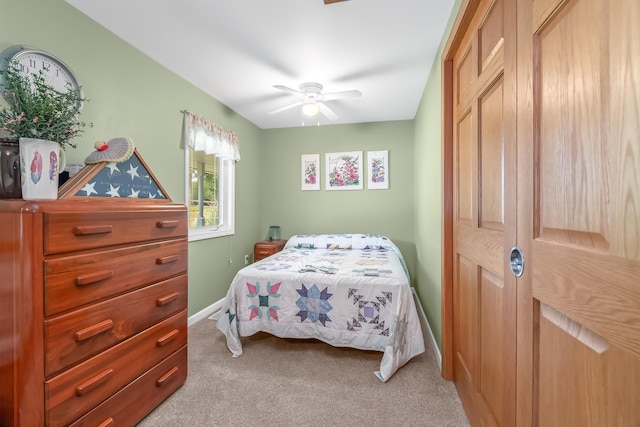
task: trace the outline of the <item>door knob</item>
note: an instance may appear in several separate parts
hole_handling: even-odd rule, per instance
[[[524,265],[524,260],[522,252],[516,245],[511,249],[510,258],[510,264],[511,270],[513,274],[516,278],[520,277],[523,273]]]

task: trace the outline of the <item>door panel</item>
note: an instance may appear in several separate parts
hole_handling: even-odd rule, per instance
[[[606,251],[609,244],[608,231],[609,213],[603,203],[609,190],[611,170],[608,148],[599,143],[606,120],[605,110],[600,108],[603,98],[600,64],[607,53],[600,48],[600,36],[597,31],[590,31],[588,22],[595,22],[602,14],[598,0],[583,0],[569,4],[539,31],[534,41],[535,63],[539,63],[539,71],[537,75],[540,125],[537,150],[540,158],[540,168],[534,178],[540,188],[538,203],[539,237],[545,240],[572,244]]]
[[[462,104],[462,100],[464,97],[471,89],[472,84],[475,79],[474,74],[476,73],[474,65],[476,65],[472,59],[471,45],[469,49],[460,55],[456,70],[456,86],[457,90],[456,95],[456,104],[458,105]]]
[[[483,228],[493,229],[503,231],[504,214],[503,205],[504,195],[503,178],[504,170],[504,143],[502,135],[502,106],[503,92],[502,77],[492,85],[486,93],[481,96],[479,103],[480,123],[481,122],[479,147],[480,155],[479,174],[480,178],[479,197],[480,211],[479,226]],[[497,182],[501,185],[493,185]]]
[[[518,196],[523,202],[518,208],[518,243],[525,251],[525,273],[518,283],[519,363],[519,371],[531,376],[519,382],[518,391],[524,396],[531,394],[530,402],[519,401],[520,425],[553,426],[640,426],[640,409],[637,400],[640,395],[640,33],[640,3],[636,0],[520,0],[518,20],[519,82],[523,84],[519,97],[518,181]]]
[[[505,21],[515,10],[513,2],[498,0],[482,0],[452,62],[456,78],[453,85],[453,122],[453,210],[456,214],[453,226],[453,283],[454,319],[453,323],[454,379],[467,414],[473,425],[511,426],[515,421],[515,279],[506,274],[505,245],[515,242],[515,186],[506,182],[506,164],[515,164],[515,126],[509,125],[515,121],[515,96],[506,96],[516,74],[505,62],[505,50],[515,46],[515,40],[505,41]]]
[[[456,263],[458,276],[454,293],[454,297],[458,303],[458,309],[455,317],[456,321],[455,330],[460,331],[455,336],[456,360],[455,359],[456,372],[470,382],[477,377],[476,360],[478,344],[478,335],[476,332],[476,326],[478,322],[477,303],[478,299],[477,292],[477,271],[475,263],[463,256],[459,256]]]
[[[568,318],[559,326],[547,317],[554,316],[565,316],[541,303],[540,334],[540,364],[538,381],[540,385],[538,412],[539,426],[636,426],[640,421],[640,409],[636,403],[640,392],[640,371],[637,357],[613,344]]]
[[[504,425],[502,409],[505,402],[504,383],[508,381],[506,377],[511,372],[505,372],[504,348],[506,344],[504,333],[506,321],[502,307],[505,303],[504,282],[502,278],[485,269],[480,270],[480,293],[479,297],[480,311],[479,321],[480,325],[480,358],[483,362],[479,373],[480,393],[483,397],[497,425]]]
[[[479,60],[481,65],[481,70],[486,70],[487,66],[494,55],[501,49],[503,42],[503,6],[502,1],[497,1],[489,9],[486,16],[478,29],[479,43]]]
[[[458,133],[460,136],[457,141],[456,154],[456,161],[459,166],[457,176],[457,219],[460,224],[464,224],[471,225],[474,217],[473,210],[475,195],[473,189],[475,185],[474,162],[472,138],[473,131],[472,128],[473,122],[471,114],[466,114],[460,121],[458,128]]]

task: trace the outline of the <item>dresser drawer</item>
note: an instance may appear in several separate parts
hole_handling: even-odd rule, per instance
[[[175,237],[186,237],[188,232],[186,208],[181,210],[155,211],[92,212],[50,212],[44,214],[44,251],[46,255],[131,243],[164,239]]]
[[[161,320],[187,307],[187,275],[181,275],[162,282],[46,320],[44,333],[45,343],[45,376],[49,376],[65,368],[83,360],[151,326]]]
[[[185,382],[187,375],[187,347],[183,348],[159,364],[78,420],[70,425],[70,427],[123,426],[133,426],[142,419],[173,392]],[[135,406],[130,404],[136,402]]]
[[[45,260],[45,315],[49,316],[138,288],[187,271],[188,263],[186,238],[167,242],[144,244],[122,248],[54,259]]]
[[[187,330],[186,309],[176,315],[86,361],[45,382],[45,405],[47,426],[65,426],[102,402],[110,396],[177,351],[184,348],[187,343]],[[166,381],[170,383],[172,372],[167,372]],[[129,401],[129,405],[137,405],[136,401]],[[162,381],[162,376],[155,381]]]

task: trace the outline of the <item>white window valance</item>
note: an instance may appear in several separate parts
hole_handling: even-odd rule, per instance
[[[214,123],[203,117],[188,111],[182,111],[183,115],[183,119],[182,140],[181,145],[183,149],[189,149],[199,151],[203,151],[207,154],[213,154],[221,158],[240,161],[239,145],[239,141],[237,136],[234,132],[230,131],[215,123]]]

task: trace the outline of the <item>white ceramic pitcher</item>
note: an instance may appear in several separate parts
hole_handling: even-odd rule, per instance
[[[60,146],[57,142],[39,139],[25,138],[20,138],[19,142],[20,150],[21,177],[22,185],[22,198],[26,200],[55,200],[58,196],[58,175],[60,171],[64,170],[64,159],[60,154],[61,151]]]

